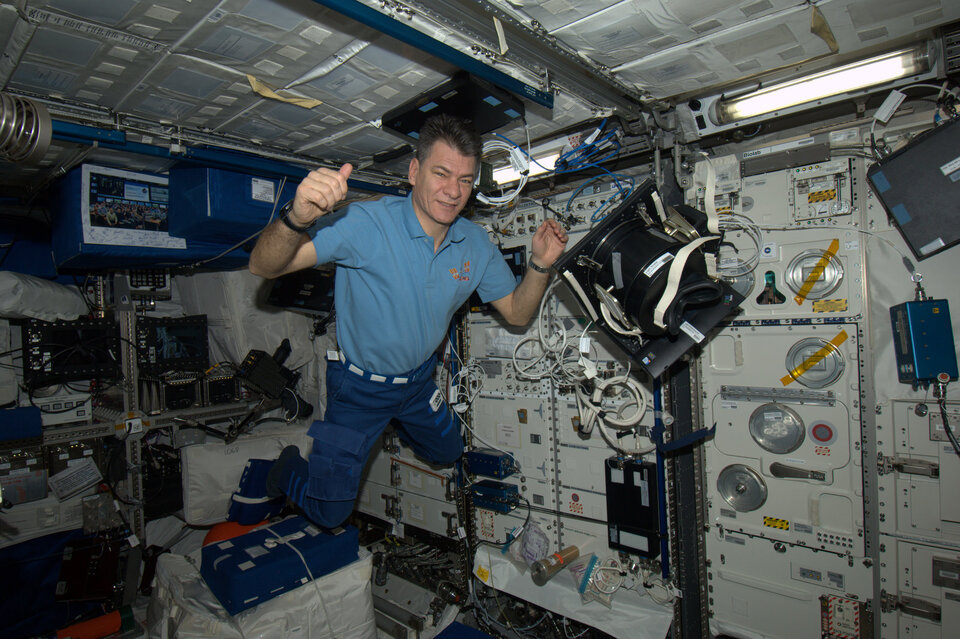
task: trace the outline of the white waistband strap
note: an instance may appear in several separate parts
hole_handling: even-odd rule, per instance
[[[367,378],[375,382],[389,382],[393,384],[406,384],[410,381],[408,377],[397,377],[380,375],[367,372],[353,364],[348,362],[342,351],[338,351],[338,356],[341,363],[346,365],[349,371],[359,376]]]

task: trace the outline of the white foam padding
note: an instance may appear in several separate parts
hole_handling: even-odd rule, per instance
[[[25,319],[30,318],[51,321],[62,319],[75,319],[81,315],[86,314],[88,310],[83,298],[75,287],[71,287],[34,276],[8,271],[0,271],[0,317],[15,319]]]
[[[199,574],[199,551],[190,555],[162,554],[158,560],[154,585],[147,611],[147,627],[149,639],[249,639],[373,639],[377,637],[371,586],[371,554],[361,547],[359,559],[340,569],[232,616],[225,611]]]
[[[241,438],[230,444],[215,440],[210,443],[184,447],[181,451],[183,488],[184,520],[191,525],[209,525],[226,521],[231,495],[236,491],[247,460],[252,458],[275,459],[286,445],[297,445],[303,455],[309,452],[313,440],[306,433],[306,424],[298,427],[265,431]]]

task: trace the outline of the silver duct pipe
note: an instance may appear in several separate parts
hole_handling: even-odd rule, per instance
[[[5,160],[16,163],[35,164],[41,160],[49,147],[52,134],[52,125],[49,113],[43,105],[24,98],[0,92],[0,156]]]

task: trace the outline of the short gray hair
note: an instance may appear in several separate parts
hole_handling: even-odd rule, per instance
[[[463,118],[446,114],[441,114],[429,117],[420,128],[417,151],[417,159],[422,162],[429,153],[434,143],[439,140],[444,141],[464,156],[472,157],[479,162],[482,152],[482,144],[481,137],[470,120]]]

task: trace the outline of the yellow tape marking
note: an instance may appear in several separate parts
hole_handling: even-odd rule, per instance
[[[844,329],[841,332],[820,349],[809,357],[801,364],[795,368],[780,380],[784,387],[796,380],[808,370],[819,363],[837,349],[841,344],[847,340],[848,335]]]
[[[798,293],[794,298],[795,302],[799,305],[803,303],[815,284],[822,276],[826,266],[839,249],[839,240],[834,238],[830,245],[808,276],[805,282]]]
[[[838,298],[840,299],[817,300],[812,302],[812,312],[824,313],[843,312],[848,310],[848,302],[846,298]]]

